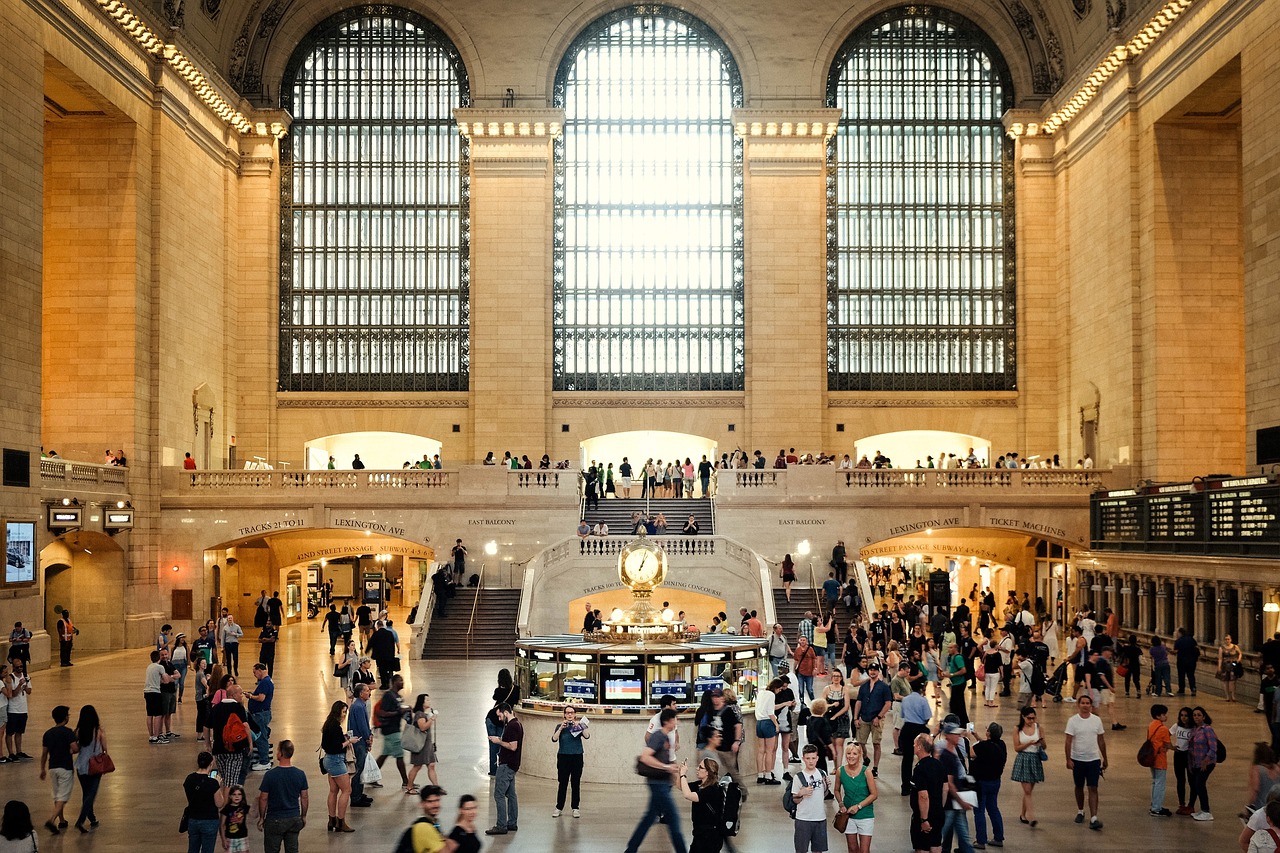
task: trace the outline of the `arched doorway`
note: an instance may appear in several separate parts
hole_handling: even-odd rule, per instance
[[[615,469],[626,456],[633,466],[642,465],[648,458],[672,461],[688,458],[696,465],[704,454],[713,461],[717,454],[718,442],[699,435],[657,430],[636,430],[608,434],[594,437],[581,442],[581,465],[584,469],[593,459],[602,464],[614,463]]]
[[[425,456],[432,460],[441,453],[442,443],[435,439],[406,433],[369,431],[335,434],[316,438],[305,443],[305,462],[307,470],[324,470],[331,456],[337,469],[351,469],[354,456],[358,454],[366,468],[376,470],[399,470],[406,462],[416,466]]]
[[[967,458],[971,449],[983,465],[989,465],[991,442],[980,437],[959,433],[934,430],[908,430],[880,434],[858,439],[855,443],[855,460],[865,455],[870,460],[879,452],[891,459],[893,467],[901,468],[930,467],[943,467],[942,458],[954,455],[954,462],[961,462]],[[960,467],[957,463],[946,467]]]
[[[105,651],[126,647],[126,589],[127,577],[125,553],[112,537],[97,532],[73,531],[54,540],[41,551],[40,564],[44,579],[44,623],[57,651],[56,624],[64,611],[71,611],[73,621],[80,632],[75,641],[77,651]]]

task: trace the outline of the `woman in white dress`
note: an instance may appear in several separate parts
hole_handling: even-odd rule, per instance
[[[1046,614],[1041,623],[1040,628],[1043,642],[1049,647],[1050,659],[1050,673],[1057,659],[1060,654],[1061,648],[1057,624],[1051,615]]]

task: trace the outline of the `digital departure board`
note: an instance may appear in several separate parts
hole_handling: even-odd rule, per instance
[[[1107,497],[1095,502],[1097,523],[1096,538],[1103,542],[1143,542],[1143,522],[1146,505],[1146,497],[1134,496]]]
[[[1216,491],[1208,494],[1209,521],[1209,538],[1214,541],[1237,542],[1249,543],[1263,541],[1276,541],[1280,534],[1280,489],[1269,487]]]
[[[1200,494],[1158,494],[1147,497],[1148,539],[1154,541],[1179,541],[1184,540],[1201,541],[1205,534],[1205,509],[1204,496]]]
[[[1140,494],[1134,489],[1095,494],[1091,503],[1091,544],[1094,549],[1216,555],[1248,555],[1280,557],[1280,486],[1265,475],[1150,487]]]

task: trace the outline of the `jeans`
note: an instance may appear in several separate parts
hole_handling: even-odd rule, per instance
[[[80,825],[87,819],[92,822],[97,821],[94,805],[102,777],[101,775],[78,775],[82,791],[82,806],[75,824]]]
[[[494,792],[497,813],[496,826],[505,828],[518,825],[518,801],[515,786],[515,770],[505,765],[498,765]]]
[[[223,643],[226,672],[234,676],[238,676],[239,646],[238,642],[227,642]]]
[[[687,853],[686,843],[680,827],[679,812],[673,800],[670,782],[659,780],[647,780],[649,791],[649,801],[647,809],[637,825],[625,849],[626,853],[636,853],[652,825],[658,820],[659,816],[664,816],[675,853]]]
[[[571,808],[578,809],[580,805],[580,786],[584,760],[583,754],[557,754],[558,786],[556,804],[557,811],[564,808],[567,790],[571,789]]]
[[[270,723],[272,718],[270,710],[255,712],[252,716],[258,731],[254,736],[254,742],[257,753],[256,762],[262,764],[270,763]]]
[[[987,817],[990,816],[991,830],[991,838],[999,843],[1004,841],[1004,828],[1002,815],[999,809],[998,798],[1001,782],[999,778],[992,780],[981,780],[977,782],[978,807],[974,810],[976,843],[985,845],[988,839],[987,830]]]
[[[782,664],[785,659],[782,657],[778,657],[770,656],[770,661],[772,673],[774,678],[779,677],[779,671]]]
[[[199,820],[188,820],[188,853],[215,853],[215,846],[219,840],[219,827],[220,823],[219,819]]]
[[[1199,770],[1193,767],[1190,768],[1190,784],[1191,790],[1190,801],[1194,802],[1198,798],[1200,803],[1199,812],[1210,812],[1210,806],[1207,788],[1207,780],[1216,765],[1211,765],[1205,769]]]
[[[1140,681],[1141,671],[1138,667],[1131,667],[1126,673],[1124,678],[1125,682],[1125,693],[1127,697],[1130,693],[1130,687],[1140,696],[1142,690]]]
[[[496,775],[497,759],[500,747],[491,741],[489,743],[489,775]],[[496,725],[486,718],[485,725],[487,735],[491,737],[502,735],[502,727]]]
[[[282,841],[286,853],[299,853],[298,837],[305,824],[305,820],[301,817],[292,817],[267,819],[264,823],[264,848],[267,853],[279,853]]]
[[[944,813],[942,846],[944,853],[948,853],[952,849],[951,842],[954,836],[958,849],[963,853],[975,853],[969,836],[968,815],[967,811],[955,809],[948,806]]]
[[[1185,685],[1188,680],[1190,683],[1190,688],[1194,695],[1197,689],[1196,680],[1196,661],[1184,661],[1180,659],[1177,662],[1177,669],[1179,688],[1178,693],[1181,694],[1185,693]]]
[[[1152,694],[1159,697],[1163,691],[1163,695],[1172,695],[1171,678],[1171,666],[1167,663],[1155,665],[1153,669],[1151,685]]]
[[[185,661],[174,664],[179,676],[178,685],[178,699],[181,703],[185,692],[185,682],[189,667],[189,661]]]
[[[837,655],[836,652],[836,646],[829,643],[825,651],[825,659],[827,664],[828,670],[835,668]]]
[[[957,716],[961,725],[966,725],[969,721],[965,699],[965,681],[958,684],[952,684],[950,690],[949,708],[951,712]]]
[[[803,704],[806,691],[811,702],[815,699],[814,686],[814,676],[797,674],[799,690],[799,701]]]
[[[1159,768],[1151,768],[1152,785],[1151,790],[1151,801],[1150,810],[1154,812],[1162,810],[1165,798],[1167,778],[1167,769]]]
[[[355,758],[355,769],[351,777],[351,792],[350,801],[354,803],[364,797],[364,785],[359,779],[364,769],[369,749],[368,740],[360,739],[353,744],[353,750]]]
[[[1179,806],[1190,805],[1186,799],[1186,789],[1188,774],[1188,765],[1189,751],[1179,751],[1175,750],[1173,753],[1174,761],[1174,768]]]

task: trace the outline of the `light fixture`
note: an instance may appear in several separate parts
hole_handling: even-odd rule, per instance
[[[119,509],[132,508],[131,501],[125,500],[121,500],[116,502],[116,508]]]
[[[811,543],[806,539],[799,542],[797,546],[797,552],[802,556],[806,556],[810,554],[811,550]]]
[[[621,619],[624,615],[624,611],[619,607],[615,607],[611,612],[611,621],[617,621]]]
[[[1264,602],[1263,608],[1263,612],[1272,613],[1280,612],[1280,603],[1273,601]]]
[[[175,564],[171,567],[171,571],[175,573],[179,572],[180,567],[176,564]]]
[[[498,544],[493,539],[484,545],[484,551],[487,555],[491,556],[496,554],[498,550]]]

